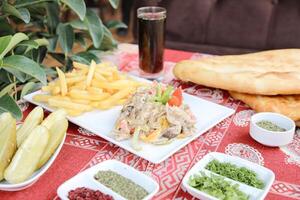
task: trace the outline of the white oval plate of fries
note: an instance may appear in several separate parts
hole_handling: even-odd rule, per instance
[[[120,141],[115,140],[110,134],[120,113],[123,104],[130,95],[135,91],[137,87],[147,84],[149,81],[144,79],[132,77],[118,71],[116,67],[106,63],[95,64],[93,61],[90,67],[79,63],[74,63],[74,70],[65,74],[57,68],[59,78],[51,82],[40,90],[25,96],[24,99],[34,104],[39,105],[50,111],[56,110],[58,108],[65,108],[69,114],[68,118],[70,122],[82,127],[107,140],[145,159],[154,163],[159,163],[166,159],[183,147],[220,122],[234,113],[234,110],[205,100],[185,93],[183,93],[184,102],[189,105],[197,120],[196,126],[197,130],[196,134],[185,138],[176,140],[169,144],[163,145],[155,145],[142,143],[142,150],[138,151],[132,148],[130,140]]]

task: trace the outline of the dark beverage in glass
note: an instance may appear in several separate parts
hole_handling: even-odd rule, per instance
[[[137,13],[138,15],[138,31],[139,53],[139,66],[142,71],[149,74],[154,76],[163,70],[163,58],[164,50],[165,32],[166,10],[160,7],[143,7],[138,9]]]

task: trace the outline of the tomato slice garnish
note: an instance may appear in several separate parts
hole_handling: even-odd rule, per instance
[[[171,106],[180,106],[182,103],[183,99],[182,94],[182,90],[179,88],[177,88],[173,93],[171,98],[169,99],[168,104]]]

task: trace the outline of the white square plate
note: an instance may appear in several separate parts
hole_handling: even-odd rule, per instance
[[[205,156],[199,161],[188,171],[183,179],[182,183],[183,189],[190,193],[192,195],[200,199],[207,200],[217,200],[213,197],[190,186],[189,187],[188,181],[191,175],[197,174],[201,171],[208,175],[215,173],[205,169],[206,165],[211,161],[215,159],[221,162],[228,162],[235,165],[239,167],[245,167],[254,171],[258,176],[264,183],[265,185],[263,189],[259,189],[233,180],[225,177],[227,181],[238,184],[241,191],[242,191],[248,195],[250,200],[263,200],[267,194],[271,186],[275,179],[275,174],[269,169],[244,159],[234,156],[227,155],[222,153],[212,152]]]
[[[94,179],[94,175],[100,170],[111,170],[131,180],[145,189],[149,194],[142,200],[148,200],[152,198],[158,191],[159,187],[158,183],[148,176],[133,168],[123,163],[116,160],[107,160],[100,163],[78,174],[65,182],[57,189],[57,193],[59,197],[63,200],[67,200],[68,195],[69,191],[70,191],[79,187],[84,187],[89,188],[95,190],[99,190],[103,193],[111,196],[115,199],[122,200],[126,200],[124,198],[110,189],[100,183]]]
[[[130,152],[156,164],[162,162],[183,147],[201,135],[220,122],[234,113],[234,110],[208,101],[195,96],[184,93],[183,96],[185,104],[189,105],[197,120],[196,126],[197,132],[191,136],[183,139],[178,139],[167,145],[140,144],[143,148],[142,150],[138,151],[132,148],[130,140],[120,141],[115,140],[110,134],[119,115],[122,107],[118,106],[108,110],[103,111],[99,110],[88,112],[76,117],[67,117],[69,121],[88,130],[101,137],[125,149]],[[49,111],[53,111],[53,109],[49,108],[46,104],[35,102],[32,97],[37,94],[41,94],[44,92],[38,91],[35,92],[27,95],[23,98],[34,104],[41,106]]]

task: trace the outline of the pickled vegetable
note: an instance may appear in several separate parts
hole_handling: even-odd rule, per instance
[[[67,114],[67,113],[64,109],[60,109],[60,110],[55,111],[48,115],[41,124],[42,125],[49,129],[54,125],[52,124],[55,124],[57,120],[62,120],[66,118]]]
[[[4,113],[0,115],[0,182],[4,177],[4,171],[5,169],[9,164],[16,150],[16,121],[12,116],[10,113]]]
[[[39,125],[32,131],[19,148],[13,158],[11,162],[5,171],[4,174],[5,179],[10,183],[19,183],[24,181],[32,175],[36,169],[42,155],[48,143],[49,139],[49,135],[48,130],[46,127]]]
[[[24,122],[21,126],[17,131],[17,146],[20,147],[21,145],[33,130],[33,129],[41,123],[43,119],[44,115],[42,107],[36,107],[29,113]]]
[[[61,142],[67,130],[68,126],[68,120],[65,118],[61,120],[59,117],[58,119],[54,120],[52,125],[49,130],[49,134],[50,136],[49,141],[41,158],[38,165],[38,168],[42,167],[49,159],[55,151]]]

